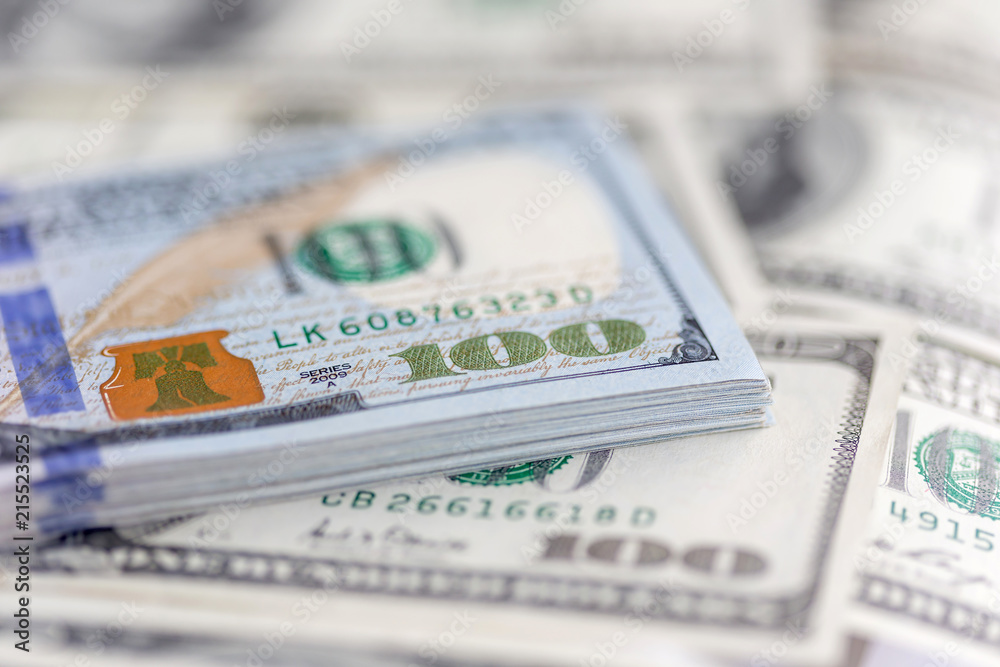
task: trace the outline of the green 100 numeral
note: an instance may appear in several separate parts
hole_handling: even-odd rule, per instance
[[[535,334],[519,331],[509,331],[469,338],[456,344],[450,351],[451,363],[464,370],[496,370],[528,364],[544,356],[548,349],[544,340]],[[638,324],[623,320],[602,320],[590,323],[581,323],[565,326],[550,333],[549,340],[552,348],[561,353],[574,357],[592,357],[613,355],[633,349],[645,341],[645,332]],[[409,364],[411,376],[402,383],[465,374],[450,370],[438,344],[426,344],[412,347],[389,356],[402,358]],[[505,366],[499,363],[489,347],[488,340],[491,336],[496,336],[507,351],[509,361]],[[594,324],[602,333],[608,350],[602,351],[596,346],[587,329],[588,324]]]

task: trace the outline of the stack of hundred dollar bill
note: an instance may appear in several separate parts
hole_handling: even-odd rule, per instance
[[[57,186],[4,183],[0,295],[7,359],[0,408],[0,533],[0,667],[265,667],[519,665],[602,667],[989,667],[1000,664],[1000,110],[1000,4],[983,0],[712,0],[327,2],[15,0],[0,13],[14,57],[0,59],[7,94],[0,119],[0,173],[65,177]],[[754,352],[735,331],[674,223],[684,223]],[[755,356],[772,388],[766,428],[706,432],[761,422],[764,398]],[[603,119],[561,111],[563,98],[601,104]],[[628,134],[668,203],[655,196],[628,149]],[[526,104],[551,110],[493,115]],[[332,120],[351,131],[318,130]]]
[[[33,527],[39,534],[185,514],[228,502],[243,508],[253,501],[435,473],[457,473],[542,459],[555,469],[568,454],[763,425],[771,399],[768,380],[708,274],[628,148],[622,120],[568,111],[505,113],[471,123],[454,135],[356,131],[301,138],[243,165],[234,160],[166,171],[128,172],[20,192],[6,202],[0,259],[6,389],[0,405],[5,433],[3,490],[14,491],[15,435],[30,437]]]

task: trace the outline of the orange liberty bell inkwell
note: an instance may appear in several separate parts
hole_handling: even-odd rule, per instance
[[[252,361],[231,355],[220,343],[230,332],[223,330],[214,330],[165,339],[107,347],[102,354],[115,358],[116,365],[111,376],[99,389],[111,417],[119,421],[177,415],[224,409],[262,402],[264,395]]]

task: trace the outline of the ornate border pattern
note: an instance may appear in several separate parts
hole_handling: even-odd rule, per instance
[[[726,594],[694,589],[498,571],[455,572],[435,567],[372,564],[354,561],[170,546],[150,546],[138,544],[109,529],[87,531],[42,550],[38,570],[72,571],[81,560],[73,555],[76,548],[86,548],[90,555],[84,560],[121,573],[313,587],[334,585],[343,591],[474,602],[499,603],[615,615],[625,614],[638,607],[653,608],[652,617],[680,622],[728,627],[783,628],[789,621],[806,624],[817,593],[857,451],[869,398],[874,361],[879,342],[874,339],[846,339],[820,335],[752,338],[760,356],[781,359],[827,360],[844,365],[857,372],[857,380],[841,422],[831,463],[828,492],[817,543],[813,551],[811,581],[803,590],[783,597]]]

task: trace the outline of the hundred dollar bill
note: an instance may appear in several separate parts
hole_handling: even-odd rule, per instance
[[[236,637],[147,631],[120,622],[115,614],[105,619],[92,615],[87,621],[78,623],[36,623],[31,654],[15,655],[5,647],[0,649],[6,667],[65,667],[79,661],[90,667],[129,667],[140,664],[146,667],[231,667],[242,664],[260,667],[265,664],[275,667],[328,667],[332,660],[345,667],[414,667],[433,664],[442,667],[513,667],[522,663],[498,660],[487,655],[457,659],[444,653],[429,658],[415,650],[405,651],[383,646],[373,646],[363,649],[327,642],[301,642],[293,636],[275,642],[279,646],[272,652],[250,645]],[[730,663],[665,644],[658,647],[657,654],[662,661],[675,667],[733,667]],[[532,665],[560,665],[559,661],[543,663],[535,658]],[[135,608],[137,615],[144,612]]]
[[[847,77],[836,87],[829,105],[801,121],[801,126],[770,153],[762,142],[788,116],[754,120],[751,114],[717,123],[732,141],[724,169],[716,168],[718,204],[736,204],[752,241],[752,261],[800,308],[825,308],[865,303],[912,315],[914,332],[891,358],[893,366],[909,370],[865,545],[854,559],[856,602],[851,613],[853,630],[877,643],[888,640],[951,661],[963,657],[996,661],[1000,611],[993,561],[995,522],[990,517],[997,500],[994,399],[997,364],[997,257],[993,161],[997,135],[990,98],[969,94],[947,98],[936,85],[912,80],[878,88],[869,75]]]
[[[123,599],[145,608],[134,628],[199,634],[208,630],[240,638],[251,653],[273,650],[265,636],[282,626],[298,640],[337,641],[362,647],[372,644],[420,654],[427,661],[481,656],[566,664],[658,664],[662,644],[677,642],[730,656],[761,660],[778,655],[832,655],[838,651],[845,585],[892,419],[897,384],[881,357],[884,341],[857,332],[805,323],[756,340],[756,349],[774,385],[776,426],[768,429],[691,438],[665,444],[602,450],[418,481],[336,490],[299,501],[250,508],[226,503],[206,513],[132,529],[90,531],[41,550],[36,559],[36,617],[70,621],[78,611],[118,610]],[[184,610],[197,608],[203,623],[191,624]]]
[[[816,96],[804,99],[802,106],[774,116],[740,113],[705,121],[703,136],[728,136],[713,178],[716,198],[737,207],[756,247],[760,268],[774,284],[822,294],[843,295],[902,310],[936,322],[927,326],[952,325],[997,337],[1000,333],[996,223],[996,159],[998,130],[994,99],[918,81],[847,74],[823,88],[825,101]]]
[[[997,398],[1000,394],[1000,364],[995,345],[956,344],[953,340],[921,340],[898,407],[894,435],[886,460],[865,546],[853,560],[858,573],[855,627],[866,634],[921,648],[931,654],[995,661],[1000,657],[1000,579],[996,576],[997,526],[1000,521],[1000,423]]]
[[[269,199],[239,208],[239,202],[262,191],[246,184],[269,173],[245,173],[235,161],[172,180],[123,176],[16,195],[5,214],[0,274],[7,379],[0,406],[5,432],[30,435],[39,492],[33,508],[46,530],[194,509],[207,498],[251,492],[260,497],[529,458],[763,424],[769,385],[744,338],[686,240],[629,153],[622,121],[569,112],[500,114],[453,135],[341,133],[297,157],[296,171],[275,164]],[[178,182],[191,188],[189,197],[177,197]],[[13,437],[2,452],[13,463]]]
[[[571,71],[598,80],[610,73],[676,83],[692,81],[784,86],[805,76],[813,59],[818,2],[782,0],[712,0],[694,5],[673,0],[652,4],[636,0],[625,0],[614,4],[545,0],[522,2],[367,0],[346,3],[294,0],[280,4],[221,1],[212,5],[189,0],[122,11],[118,1],[81,0],[70,6],[51,7],[48,15],[31,2],[13,2],[0,16],[12,49],[0,61],[16,72],[27,63],[35,77],[44,78],[66,62],[96,73],[137,64],[160,63],[181,68],[193,61],[211,61],[212,69],[230,74],[254,69],[256,82],[281,82],[290,67],[309,80],[381,75],[390,81],[403,73],[430,79],[446,74],[495,71],[537,79]]]

